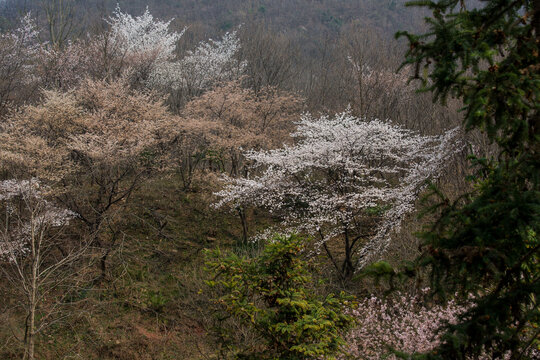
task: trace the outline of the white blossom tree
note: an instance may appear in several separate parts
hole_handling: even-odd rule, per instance
[[[10,103],[24,96],[19,93],[27,88],[29,84],[35,80],[32,75],[36,64],[36,60],[41,50],[42,46],[38,38],[39,33],[30,12],[21,19],[18,27],[0,35],[0,115]]]
[[[389,242],[391,231],[396,229],[405,215],[413,209],[416,198],[428,179],[435,178],[448,159],[462,147],[457,139],[458,128],[451,130],[440,136],[423,136],[386,121],[354,117],[347,111],[333,117],[323,116],[317,120],[307,113],[303,116],[293,137],[299,140],[296,145],[275,150],[246,152],[246,157],[253,162],[252,172],[258,174],[251,177],[237,178],[225,178],[228,183],[224,189],[216,194],[221,198],[216,207],[228,205],[235,209],[252,206],[265,208],[282,219],[280,226],[287,231],[305,232],[318,237],[318,249],[324,249],[338,271],[345,278],[351,276],[357,267],[365,264],[384,250]],[[331,252],[327,242],[342,239],[342,262]]]
[[[77,272],[72,266],[84,254],[87,247],[84,242],[72,242],[67,246],[62,246],[61,230],[77,215],[73,212],[57,206],[45,198],[51,189],[43,185],[37,179],[25,180],[12,179],[0,181],[0,208],[5,211],[0,230],[0,273],[4,279],[11,283],[17,298],[17,308],[22,309],[25,316],[24,327],[24,339],[25,359],[35,359],[35,337],[46,328],[64,317],[63,307],[66,303],[64,299],[72,287],[69,283]]]
[[[108,36],[108,47],[116,52],[116,57],[121,57],[138,79],[142,81],[147,81],[151,74],[157,69],[173,61],[175,57],[176,45],[178,41],[182,36],[184,32],[173,32],[169,31],[170,21],[161,21],[154,18],[147,9],[142,15],[134,17],[127,13],[123,13],[118,6],[110,19],[109,17],[110,32]]]
[[[225,33],[221,40],[215,40],[209,39],[208,42],[201,42],[196,49],[187,52],[186,56],[179,61],[169,62],[163,62],[155,68],[148,83],[152,86],[170,88],[173,90],[183,90],[193,96],[200,94],[202,90],[207,89],[218,83],[233,80],[239,77],[245,64],[235,58],[241,45],[236,31]]]
[[[113,40],[120,44],[122,52],[128,55],[134,54],[149,53],[155,54],[156,61],[165,61],[173,59],[176,48],[176,44],[184,33],[169,32],[169,28],[171,21],[165,22],[156,19],[150,14],[148,8],[142,15],[134,17],[126,13],[123,13],[118,6],[109,21]]]
[[[108,20],[110,30],[102,34],[66,43],[64,47],[47,47],[42,54],[43,59],[41,67],[42,75],[46,86],[65,88],[72,88],[80,84],[81,80],[88,77],[99,80],[121,77],[129,77],[131,85],[142,86],[167,92],[178,93],[181,98],[189,100],[217,84],[238,79],[245,67],[245,62],[240,61],[237,56],[241,45],[236,31],[227,33],[219,40],[210,40],[199,43],[195,49],[178,56],[176,45],[185,32],[170,31],[171,21],[162,21],[153,17],[147,9],[141,16],[135,16],[122,12],[118,6],[112,16]]]
[[[176,57],[176,44],[185,31],[179,33],[169,31],[170,21],[164,22],[156,19],[149,13],[148,9],[140,16],[135,17],[122,12],[118,7],[109,21],[111,27],[109,47],[125,60],[137,78],[151,88],[158,88],[170,91],[181,91],[189,97],[200,95],[202,91],[211,87],[217,83],[237,79],[245,65],[236,56],[240,48],[240,41],[236,31],[226,33],[220,40],[210,39],[206,42],[202,42],[193,50],[187,52],[181,60]]]

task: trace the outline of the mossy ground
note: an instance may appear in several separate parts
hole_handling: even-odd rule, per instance
[[[38,359],[191,359],[208,358],[216,349],[208,334],[208,325],[211,321],[210,309],[212,305],[206,292],[203,249],[215,247],[232,248],[241,238],[241,229],[239,219],[225,209],[215,209],[210,206],[214,200],[210,184],[202,184],[188,192],[182,190],[175,178],[167,178],[149,180],[138,189],[125,207],[118,215],[121,224],[115,249],[109,257],[106,278],[97,286],[81,290],[79,302],[71,309],[69,318],[50,327],[39,336],[37,347]],[[0,338],[8,340],[6,344],[0,344],[0,359],[21,358],[21,343],[9,333],[22,337],[24,320],[19,314],[9,313],[11,323],[0,324]],[[269,222],[268,218],[254,222]]]
[[[242,234],[240,218],[226,209],[216,209],[211,206],[216,199],[212,194],[216,188],[215,183],[203,177],[198,180],[190,191],[182,190],[180,180],[173,177],[154,178],[144,183],[133,195],[125,206],[117,211],[115,226],[118,239],[107,261],[106,278],[97,285],[82,288],[69,311],[70,316],[43,331],[38,340],[36,348],[39,359],[123,359],[127,360],[164,359],[215,359],[218,346],[211,330],[214,324],[212,294],[205,282],[209,275],[204,271],[204,249],[219,247],[247,254],[258,253],[260,246],[247,247],[239,244]],[[329,259],[322,253],[316,257],[312,269],[317,291],[328,293],[347,289],[349,293],[360,295],[368,288],[375,289],[377,285],[366,279],[345,284],[339,280]],[[24,335],[24,317],[20,314],[7,311],[0,313],[0,359],[20,359],[22,355],[22,339]],[[411,215],[397,238],[386,257],[391,259],[415,250],[413,233],[422,225]],[[263,212],[249,211],[248,218],[252,235],[276,221]],[[339,259],[342,250],[340,241],[329,243],[329,247]],[[242,333],[237,336],[247,341],[250,335]]]

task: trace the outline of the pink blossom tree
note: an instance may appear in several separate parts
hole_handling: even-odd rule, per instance
[[[359,302],[358,307],[350,313],[357,321],[357,326],[350,332],[346,338],[347,345],[344,352],[349,355],[346,359],[367,360],[376,360],[381,359],[396,360],[410,357],[403,357],[396,354],[416,354],[427,353],[437,348],[442,343],[443,329],[447,324],[457,324],[461,316],[467,316],[467,312],[473,307],[472,297],[460,302],[454,298],[443,304],[434,303],[432,299],[427,299],[425,295],[429,294],[430,288],[424,288],[416,294],[396,292],[391,297],[383,298],[372,295]],[[474,360],[507,360],[514,358],[510,352],[494,358],[491,354],[485,352]],[[540,350],[532,348],[525,355],[532,359],[540,358]],[[473,360],[471,356],[466,360]]]
[[[116,239],[102,236],[102,228],[107,224],[111,224],[117,212],[130,197],[133,192],[152,171],[160,167],[161,144],[169,141],[178,120],[169,114],[160,97],[154,94],[138,91],[129,87],[127,80],[122,78],[113,82],[87,80],[78,88],[69,92],[45,91],[42,104],[27,106],[6,118],[0,127],[0,169],[14,176],[25,177],[34,176],[57,189],[55,196],[64,206],[77,214],[77,218],[86,225],[86,233],[93,237],[94,244],[103,250],[100,280],[105,276],[105,264]]]
[[[385,299],[374,296],[368,297],[359,303],[358,308],[352,311],[352,315],[356,318],[358,324],[356,328],[350,332],[347,338],[347,353],[355,359],[374,360],[384,358],[396,360],[396,356],[391,354],[393,349],[409,353],[417,353],[427,352],[436,347],[440,341],[438,329],[447,323],[455,323],[459,315],[467,311],[467,306],[457,303],[453,300],[444,305],[438,305],[426,306],[421,295],[428,291],[424,290],[420,295],[415,296],[397,293],[391,298]]]
[[[291,135],[298,141],[296,145],[268,151],[250,151],[245,154],[246,158],[254,164],[251,169],[252,176],[237,178],[225,177],[227,185],[217,195],[220,199],[216,207],[227,205],[234,209],[250,206],[262,207],[281,218],[279,228],[288,232],[302,232],[318,237],[317,250],[324,250],[341,276],[345,278],[350,277],[358,267],[362,267],[384,251],[390,240],[391,232],[398,228],[403,217],[413,210],[415,200],[428,179],[436,178],[439,171],[461,147],[457,138],[459,130],[453,129],[440,136],[423,136],[386,121],[354,117],[347,111],[333,117],[323,116],[317,119],[308,114],[302,116],[296,132]],[[343,260],[339,260],[332,252],[327,243],[341,240]]]

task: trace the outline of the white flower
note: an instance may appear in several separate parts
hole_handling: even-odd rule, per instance
[[[258,206],[281,215],[283,228],[297,230],[320,236],[319,245],[346,232],[359,243],[356,249],[362,267],[372,256],[379,254],[387,247],[391,231],[398,228],[404,216],[412,211],[418,194],[428,179],[437,177],[439,171],[453,154],[463,148],[457,139],[458,129],[451,130],[441,136],[423,136],[393,124],[389,121],[354,117],[347,111],[333,117],[325,116],[315,119],[309,114],[303,114],[296,132],[291,135],[298,139],[297,145],[269,151],[249,151],[244,155],[254,163],[253,167],[259,170],[259,175],[252,178],[225,178],[229,185],[216,194],[221,198],[216,207],[228,205],[234,208],[241,206]],[[371,227],[371,236],[365,235],[367,226]]]
[[[170,88],[177,90],[182,88],[194,91],[198,91],[206,89],[220,82],[231,80],[238,78],[245,65],[244,63],[239,63],[236,59],[236,55],[240,48],[240,43],[236,31],[225,34],[221,40],[213,40],[211,39],[207,42],[201,42],[194,51],[189,51],[185,57],[179,61],[161,62],[153,71],[148,82],[149,86]]]

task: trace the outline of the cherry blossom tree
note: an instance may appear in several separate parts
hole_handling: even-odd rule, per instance
[[[240,41],[236,31],[228,32],[219,40],[210,39],[205,42],[201,42],[194,50],[188,51],[184,57],[178,60],[175,55],[177,42],[185,32],[169,32],[170,21],[166,22],[154,19],[147,9],[141,16],[134,17],[123,12],[118,8],[109,20],[111,39],[111,45],[118,48],[119,52],[134,69],[139,77],[145,81],[148,86],[176,90],[182,90],[194,96],[200,94],[202,90],[210,88],[220,82],[233,80],[239,77],[245,64],[237,59],[237,54],[240,48]]]
[[[359,302],[358,308],[352,311],[352,315],[356,318],[358,324],[356,328],[351,331],[346,339],[347,343],[347,352],[356,359],[375,360],[383,358],[398,360],[397,356],[391,354],[393,348],[410,353],[430,351],[438,345],[440,341],[438,330],[447,323],[456,323],[459,316],[467,310],[467,304],[460,304],[453,300],[444,305],[433,305],[429,307],[424,301],[424,295],[428,292],[428,288],[416,296],[403,293],[397,293],[391,298],[382,298],[372,295]]]
[[[68,41],[61,47],[48,46],[43,49],[40,55],[40,62],[38,65],[38,74],[42,87],[46,89],[67,90],[73,89],[80,85],[84,80],[89,78],[94,80],[113,79],[118,79],[130,66],[121,55],[119,43],[113,41],[112,36],[108,31],[101,34],[80,38],[73,41]]]
[[[225,34],[220,40],[209,40],[201,43],[194,49],[178,57],[177,52],[177,43],[185,31],[178,32],[170,31],[171,21],[161,21],[153,17],[147,9],[141,16],[134,16],[122,12],[118,6],[108,21],[110,29],[104,33],[72,41],[66,41],[63,47],[49,46],[42,51],[40,69],[45,87],[68,89],[78,86],[82,80],[89,77],[96,80],[113,79],[123,76],[130,77],[130,86],[138,88],[149,88],[173,94],[171,101],[176,97],[189,100],[218,84],[239,78],[246,64],[236,58],[241,45],[236,31]]]
[[[154,68],[147,83],[148,86],[165,90],[172,94],[171,101],[175,107],[179,108],[186,102],[198,96],[217,85],[239,79],[245,69],[246,63],[238,59],[238,55],[241,45],[236,31],[226,33],[219,41],[211,39],[206,42],[202,42],[193,50],[189,51],[181,60],[162,62]]]
[[[34,176],[54,186],[57,191],[56,196],[64,206],[77,214],[77,218],[86,225],[87,233],[93,237],[95,245],[103,250],[101,269],[104,277],[105,262],[115,242],[100,235],[102,227],[112,223],[116,210],[129,199],[132,192],[151,171],[159,165],[159,144],[167,138],[177,121],[168,112],[162,101],[153,94],[139,92],[129,87],[125,78],[111,83],[86,80],[79,88],[69,92],[45,91],[43,103],[26,107],[6,119],[0,128],[0,165],[6,172],[20,176]]]
[[[165,61],[173,59],[177,42],[184,33],[169,32],[169,28],[171,21],[164,22],[154,18],[147,9],[142,15],[134,17],[126,13],[123,13],[118,6],[109,21],[113,40],[120,44],[121,51],[127,55],[131,55],[145,53],[154,53],[156,61]]]
[[[21,19],[18,27],[0,35],[0,114],[4,113],[7,106],[14,101],[20,101],[23,96],[22,92],[26,90],[31,84],[35,82],[34,73],[37,58],[41,50],[42,46],[38,39],[38,31],[30,12]]]
[[[12,179],[0,181],[0,208],[5,211],[0,232],[0,272],[6,280],[12,284],[12,288],[17,294],[17,308],[22,309],[25,315],[24,330],[25,359],[35,359],[35,337],[47,327],[64,317],[63,308],[66,304],[64,298],[72,287],[69,282],[74,279],[76,272],[71,266],[82,257],[87,248],[88,243],[70,241],[68,246],[62,246],[61,229],[77,216],[74,212],[58,206],[46,198],[52,190],[40,183],[37,179],[25,180]]]
[[[244,169],[243,151],[250,149],[268,149],[281,146],[289,138],[289,134],[294,128],[294,121],[300,113],[302,104],[300,98],[292,93],[280,92],[274,88],[268,87],[262,90],[257,94],[251,89],[242,87],[239,81],[231,81],[215,87],[187,104],[182,114],[188,121],[183,127],[192,129],[192,133],[202,133],[208,144],[208,149],[213,150],[220,169],[228,172],[233,176],[239,175]]]
[[[126,13],[123,13],[118,6],[109,21],[110,29],[110,39],[109,44],[126,63],[130,68],[136,80],[144,83],[157,69],[170,62],[175,58],[176,44],[183,34],[183,32],[170,32],[169,28],[171,21],[161,21],[154,18],[147,9],[142,15],[134,17]]]
[[[254,163],[251,169],[252,176],[237,178],[226,177],[227,186],[216,195],[221,198],[216,207],[227,205],[234,209],[250,206],[256,206],[267,209],[281,218],[280,228],[290,232],[304,232],[318,237],[318,250],[324,250],[341,276],[350,277],[357,268],[363,266],[384,251],[389,242],[392,231],[398,228],[404,216],[413,210],[416,198],[428,179],[436,178],[439,170],[447,163],[451,156],[462,148],[458,139],[459,129],[450,130],[441,136],[424,136],[386,121],[354,117],[347,111],[333,117],[323,116],[317,119],[308,114],[302,116],[296,132],[291,135],[298,140],[296,145],[268,151],[250,151],[245,154],[246,158]],[[328,243],[340,239],[343,244],[343,259],[340,265],[338,259],[331,251]]]
[[[109,20],[111,39],[110,43],[112,47],[118,48],[119,53],[131,67],[137,77],[144,81],[147,86],[176,90],[181,89],[193,95],[200,94],[201,90],[209,88],[219,82],[231,80],[238,77],[243,67],[242,63],[236,60],[236,55],[241,46],[236,31],[225,34],[220,40],[210,39],[206,42],[201,42],[194,50],[190,51],[180,60],[175,58],[176,45],[184,32],[170,32],[169,28],[171,21],[165,22],[155,19],[147,9],[141,16],[135,17],[122,12],[119,7]]]
[[[426,353],[434,350],[443,342],[444,328],[447,324],[455,325],[463,317],[467,317],[467,311],[473,307],[472,296],[465,300],[450,299],[445,303],[434,303],[433,299],[428,296],[430,288],[425,288],[414,294],[402,292],[396,292],[390,297],[385,298],[372,295],[361,300],[356,309],[352,310],[351,315],[355,317],[357,325],[346,337],[347,346],[345,352],[354,359],[371,360],[377,360],[382,358],[392,360],[410,358],[410,354]],[[486,351],[476,357],[468,356],[463,358],[469,360],[509,360],[513,358],[510,352],[495,357]],[[525,353],[530,358],[535,359],[540,357],[540,350],[532,348]],[[350,357],[339,357],[340,360],[348,359]],[[398,350],[402,356],[398,356]]]
[[[188,52],[185,57],[178,62],[166,64],[166,67],[159,69],[154,73],[154,81],[158,84],[165,84],[170,86],[175,89],[183,87],[188,89],[193,92],[208,88],[219,82],[230,80],[237,78],[243,66],[235,57],[240,48],[240,42],[236,31],[224,34],[221,40],[216,40],[210,39],[206,42],[201,42],[196,49]]]
[[[175,57],[176,45],[183,33],[169,32],[170,22],[163,22],[154,18],[147,9],[141,16],[134,17],[123,12],[117,7],[112,17],[108,18],[109,29],[99,34],[80,38],[73,41],[65,41],[62,47],[58,46],[46,46],[41,53],[39,72],[44,87],[50,89],[71,89],[80,85],[83,80],[89,78],[96,80],[113,79],[129,75],[131,85],[143,86],[154,69],[163,63],[172,61]]]

